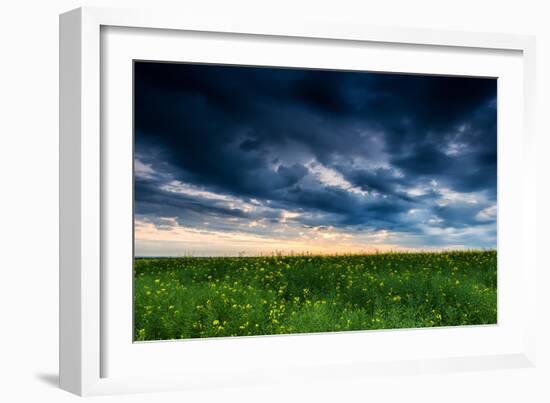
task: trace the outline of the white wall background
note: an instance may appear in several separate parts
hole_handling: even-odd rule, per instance
[[[180,12],[215,13],[229,18],[236,13],[246,13],[253,19],[255,15],[268,14],[274,19],[299,18],[306,15],[331,20],[380,25],[461,29],[477,31],[535,34],[538,40],[538,122],[540,175],[538,244],[541,259],[546,249],[548,214],[542,207],[550,205],[548,188],[550,173],[548,157],[550,126],[546,118],[550,109],[550,12],[545,9],[545,1],[453,0],[389,0],[335,1],[275,0],[265,1],[227,0],[218,2],[211,0],[150,1],[140,0],[101,1],[43,0],[8,0],[0,4],[0,252],[0,400],[7,402],[29,401],[75,402],[76,397],[57,389],[58,269],[58,14],[81,5],[93,5],[115,7],[179,7]],[[265,401],[269,402],[366,400],[375,401],[444,401],[448,402],[481,401],[505,401],[550,402],[550,354],[549,295],[546,290],[550,275],[544,270],[540,275],[539,316],[541,321],[539,335],[539,364],[536,369],[491,371],[486,372],[356,379],[330,384],[312,384],[281,387],[265,387],[94,398],[100,401],[156,402],[161,401]]]

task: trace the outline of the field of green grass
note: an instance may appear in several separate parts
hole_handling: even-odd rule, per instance
[[[330,256],[299,256],[195,258],[136,258],[134,264],[134,335],[136,341],[232,336],[260,335],[380,329],[489,324],[495,324],[497,317],[497,251],[465,251],[467,252],[400,253]]]

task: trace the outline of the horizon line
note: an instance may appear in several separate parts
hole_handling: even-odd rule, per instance
[[[183,255],[134,255],[133,259],[144,259],[151,258],[155,259],[168,258],[250,258],[273,257],[325,257],[348,256],[357,256],[394,254],[408,254],[429,253],[433,254],[454,253],[491,252],[497,252],[497,247],[489,247],[487,248],[462,248],[422,249],[400,250],[368,251],[359,252],[325,253],[310,253],[306,252],[294,253],[282,253],[274,252],[267,254],[252,254],[224,255],[195,255],[191,254]]]

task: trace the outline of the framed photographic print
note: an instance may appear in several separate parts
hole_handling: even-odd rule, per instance
[[[372,28],[313,23],[308,26],[243,20],[233,24],[135,11],[80,9],[61,15],[61,153],[60,379],[62,387],[80,395],[261,383],[307,376],[313,380],[344,374],[393,373],[530,366],[534,355],[531,311],[536,270],[530,250],[534,231],[530,153],[532,148],[533,39],[521,36]]]

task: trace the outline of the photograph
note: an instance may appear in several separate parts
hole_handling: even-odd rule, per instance
[[[135,342],[203,338],[280,335],[497,324],[497,78],[274,66],[256,66],[133,60],[133,336]]]

